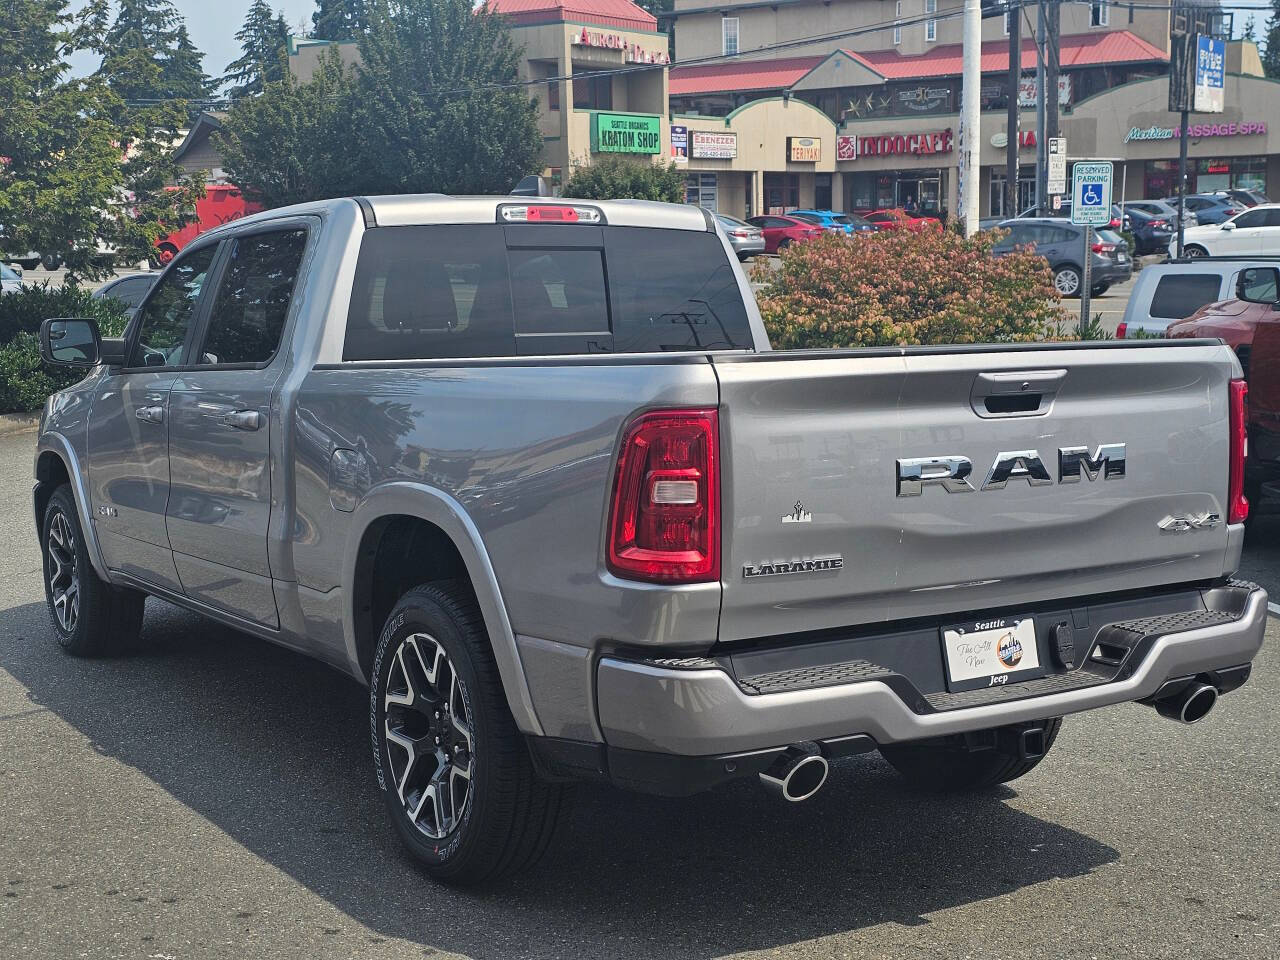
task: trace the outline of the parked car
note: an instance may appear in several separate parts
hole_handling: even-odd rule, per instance
[[[1196,214],[1199,226],[1220,224],[1247,208],[1225,194],[1192,194],[1185,198],[1184,205],[1186,209]],[[1178,201],[1176,197],[1165,198],[1167,202],[1177,207]]]
[[[1172,225],[1175,233],[1178,220],[1178,212],[1176,204],[1163,200],[1142,200],[1138,201],[1126,201],[1123,205],[1123,210],[1127,212],[1137,211],[1158,218],[1163,219]],[[1188,209],[1185,213],[1185,225],[1189,227],[1198,225],[1198,220],[1195,213]]]
[[[812,239],[823,234],[823,229],[805,220],[787,215],[768,214],[749,218],[747,222],[761,230],[764,236],[766,253],[776,253],[794,242]]]
[[[1245,482],[1246,494],[1264,516],[1280,514],[1280,265],[1254,265],[1241,268],[1233,298],[1204,305],[1192,315],[1171,325],[1168,332],[1170,338],[1210,338],[1223,340],[1236,352],[1249,388],[1248,418],[1249,430]]]
[[[878,230],[892,230],[905,229],[918,233],[928,229],[942,229],[942,222],[935,217],[923,215],[911,215],[900,209],[882,209],[873,211],[865,215],[864,219],[870,223]]]
[[[1218,225],[1203,225],[1185,230],[1183,252],[1188,257],[1227,255],[1280,255],[1280,204],[1260,204],[1237,213]]]
[[[1266,196],[1259,191],[1246,189],[1237,189],[1223,191],[1227,196],[1246,207],[1251,207],[1261,204],[1270,202]]]
[[[132,274],[113,279],[95,290],[91,296],[101,299],[111,298],[119,301],[125,305],[128,316],[132,317],[158,277],[158,272]]]
[[[1079,297],[1082,291],[1084,270],[1084,228],[1061,218],[1019,219],[1003,221],[999,226],[1010,231],[993,249],[994,256],[1005,256],[1018,248],[1032,247],[1035,253],[1045,257],[1052,269],[1054,286],[1063,297]],[[1091,250],[1091,296],[1101,296],[1112,284],[1125,281],[1132,275],[1132,263],[1126,252],[1126,244],[1118,234],[1106,229],[1097,229],[1094,234]]]
[[[1071,198],[1067,197],[1062,200],[1059,209],[1030,207],[1023,211],[1016,219],[1070,219],[1073,202]],[[1106,228],[1118,231],[1128,229],[1128,219],[1125,212],[1118,203],[1113,203],[1111,210],[1111,218]],[[993,217],[980,222],[980,228],[987,228],[983,225],[998,225],[1004,221],[995,222]]]
[[[1171,242],[1176,239],[1176,229],[1174,222],[1164,217],[1154,215],[1134,208],[1126,209],[1126,216],[1129,221],[1129,229],[1134,239],[1134,251],[1136,255],[1165,254]]]
[[[21,273],[16,269],[4,263],[0,263],[0,293],[19,292],[25,285]]]
[[[1251,266],[1280,265],[1280,258],[1216,257],[1200,257],[1164,262],[1147,266],[1138,274],[1116,335],[1120,339],[1142,336],[1164,336],[1171,323],[1191,316],[1207,304],[1232,298],[1237,295],[1242,271]]]
[[[850,235],[867,232],[874,232],[877,228],[870,222],[856,213],[851,214],[826,210],[791,210],[788,215],[816,224],[830,231],[838,231]]]
[[[373,782],[395,831],[434,878],[481,883],[534,861],[552,842],[567,780],[595,780],[666,795],[688,795],[743,776],[790,802],[819,792],[834,758],[876,749],[916,786],[958,792],[1017,779],[1043,762],[1068,714],[1134,700],[1191,723],[1246,681],[1268,622],[1266,590],[1235,579],[1243,539],[1245,392],[1237,357],[1223,344],[1032,343],[773,352],[745,275],[699,210],[684,205],[431,195],[329,200],[272,210],[208,232],[178,256],[149,293],[124,340],[101,340],[92,319],[46,320],[39,331],[43,359],[87,374],[44,407],[35,450],[33,502],[52,637],[71,655],[101,654],[136,642],[147,594],[333,665],[370,687],[365,725]],[[122,698],[101,695],[82,707],[111,716]],[[317,708],[302,694],[273,713]],[[1112,736],[1133,734],[1127,715],[1114,716]],[[309,815],[324,822],[323,797],[307,797]],[[215,688],[189,723],[217,710]],[[1147,776],[1133,743],[1135,782]]]
[[[724,230],[734,251],[741,262],[752,256],[765,252],[766,243],[763,231],[758,227],[741,220],[725,214],[715,214],[717,219]]]

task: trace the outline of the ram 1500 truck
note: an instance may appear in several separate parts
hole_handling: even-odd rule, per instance
[[[1264,635],[1266,593],[1235,578],[1244,530],[1245,391],[1236,357],[1218,341],[973,345],[772,353],[747,281],[715,219],[698,208],[629,202],[406,196],[337,200],[262,212],[201,235],[166,268],[122,340],[102,340],[91,320],[47,320],[41,334],[46,360],[89,367],[84,381],[50,398],[40,424],[34,497],[53,632],[69,654],[98,654],[125,646],[138,633],[147,594],[330,663],[368,685],[372,767],[395,829],[435,877],[471,883],[529,863],[548,845],[568,782],[591,778],[674,796],[749,776],[793,802],[819,791],[832,758],[875,749],[915,784],[965,790],[1018,778],[1046,756],[1066,714],[1133,700],[1191,722],[1245,680]]]

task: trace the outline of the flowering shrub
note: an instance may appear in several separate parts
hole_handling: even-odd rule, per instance
[[[1064,318],[1046,259],[1024,250],[996,259],[990,251],[1004,233],[986,230],[968,239],[955,232],[893,230],[849,238],[834,233],[788,247],[781,254],[781,269],[774,271],[765,263],[755,268],[754,280],[767,284],[758,301],[774,349],[1024,341],[1040,340]]]

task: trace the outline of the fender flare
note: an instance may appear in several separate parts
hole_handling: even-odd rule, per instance
[[[90,512],[90,495],[85,474],[70,442],[62,434],[47,431],[39,436],[35,460],[38,466],[41,455],[51,452],[62,460],[68,475],[82,533],[91,564],[97,576],[105,582],[111,582]],[[43,516],[36,516],[37,530],[41,528]]]
[[[391,481],[371,488],[355,507],[342,564],[342,588],[346,599],[342,615],[346,650],[353,674],[363,676],[359,663],[354,615],[355,577],[361,543],[370,525],[381,518],[391,515],[407,515],[435,524],[452,540],[467,568],[485,624],[509,706],[518,728],[524,733],[541,736],[544,730],[538,720],[497,578],[478,530],[460,503],[444,491],[426,484],[407,481]]]

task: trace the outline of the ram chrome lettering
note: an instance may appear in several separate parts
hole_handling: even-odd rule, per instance
[[[946,456],[900,459],[896,461],[898,497],[920,496],[926,484],[936,484],[949,493],[973,492],[975,488],[969,479],[972,472],[972,461],[964,456],[951,455]],[[1091,455],[1087,446],[1071,446],[1058,448],[1058,483],[1079,483],[1082,473],[1091,481],[1101,478],[1105,480],[1123,479],[1126,472],[1126,443],[1106,443],[1098,446]],[[985,491],[1004,489],[1010,480],[1026,480],[1029,486],[1050,485],[1053,481],[1038,451],[1033,449],[998,453],[980,488]]]

